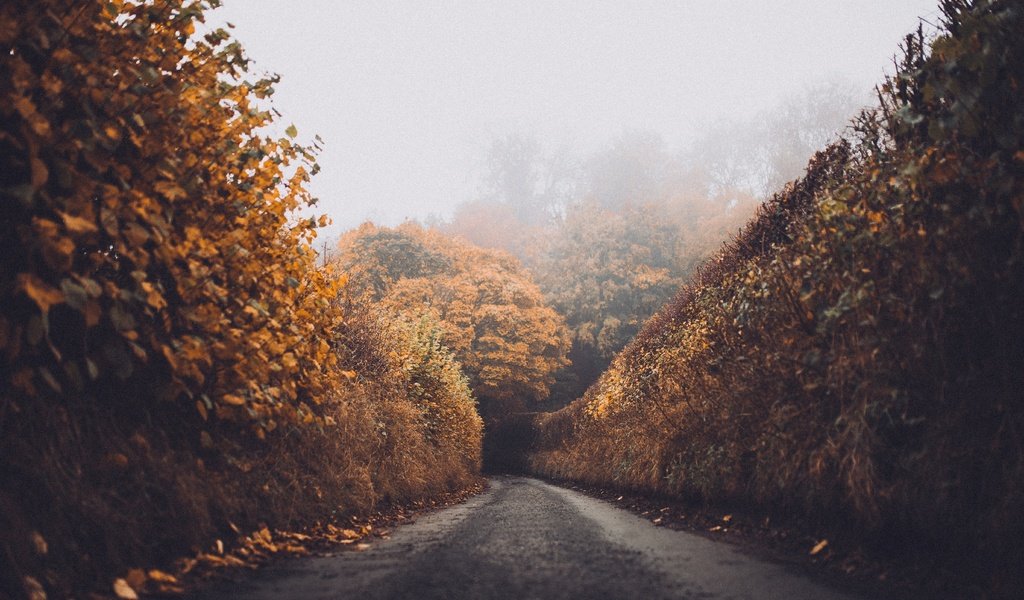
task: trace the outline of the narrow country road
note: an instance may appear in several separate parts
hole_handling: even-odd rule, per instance
[[[414,523],[396,528],[389,539],[375,541],[368,550],[321,558],[297,559],[275,564],[240,582],[220,584],[203,592],[197,599],[393,599],[469,598],[490,599],[604,599],[625,598],[853,600],[856,596],[833,590],[781,566],[752,558],[731,545],[715,542],[692,534],[656,527],[646,520],[598,500],[533,479],[512,477],[492,478],[489,490],[464,504],[422,516]]]

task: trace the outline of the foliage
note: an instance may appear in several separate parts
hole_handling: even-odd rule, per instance
[[[185,395],[198,415],[252,423],[262,430],[274,428],[275,419],[300,420],[310,411],[302,403],[324,395],[331,363],[330,337],[339,315],[327,308],[334,284],[312,267],[316,222],[289,218],[295,209],[313,202],[302,185],[316,167],[312,151],[288,139],[275,140],[259,134],[271,115],[256,106],[272,89],[273,80],[245,81],[245,58],[223,31],[198,38],[192,35],[205,3],[84,3],[75,7],[34,3],[8,3],[4,11],[4,120],[2,192],[8,208],[4,219],[2,349],[13,374],[4,400],[11,412],[41,396],[79,395],[88,388],[145,379],[157,397],[176,401]]]
[[[672,297],[695,267],[738,228],[755,205],[754,198],[737,190],[728,190],[713,198],[705,191],[693,194],[680,193],[666,200],[641,204],[628,204],[615,212],[586,201],[569,210],[557,233],[550,238],[544,253],[534,266],[542,290],[553,307],[564,316],[573,333],[571,364],[563,375],[565,382],[559,390],[561,404],[578,397],[609,364],[613,356],[635,337],[642,323]]]
[[[316,168],[316,147],[299,144],[292,126],[280,140],[266,134],[275,79],[250,80],[243,49],[223,30],[195,33],[214,0],[157,2],[16,0],[0,4],[0,193],[4,207],[0,223],[0,509],[0,595],[17,596],[40,585],[64,595],[118,569],[204,544],[228,522],[251,527],[261,520],[282,524],[370,507],[384,495],[399,501],[468,479],[478,462],[479,435],[467,395],[441,357],[421,355],[416,379],[433,386],[428,399],[399,396],[377,405],[371,384],[353,386],[339,355],[352,329],[335,300],[341,279],[316,267],[311,243],[325,220],[300,217],[298,211],[315,203],[304,187]],[[423,463],[435,467],[394,495],[383,490]],[[390,431],[390,448],[380,445],[389,432],[384,421],[406,413],[410,426]],[[413,358],[422,342],[410,333],[404,337]],[[49,554],[32,550],[36,538],[51,540]],[[460,460],[438,459],[438,452],[450,452]]]
[[[486,414],[510,412],[547,397],[554,372],[565,364],[568,338],[563,321],[545,304],[537,287],[514,258],[502,252],[483,249],[409,223],[394,229],[381,228],[368,223],[341,238],[340,267],[350,276],[348,292],[356,303],[378,303],[395,314],[414,320],[428,314],[443,330],[442,343],[453,351],[466,372]]]
[[[534,274],[548,303],[564,316],[573,334],[570,365],[558,372],[550,404],[560,406],[579,396],[639,329],[639,325],[667,301],[689,273],[749,217],[757,203],[740,176],[718,167],[727,158],[682,160],[669,154],[658,135],[634,133],[624,135],[608,148],[583,161],[570,159],[564,151],[544,154],[536,141],[513,136],[495,142],[489,157],[488,193],[478,200],[460,204],[450,222],[437,226],[443,232],[461,236],[481,246],[503,249],[517,256]],[[742,167],[752,168],[765,152],[777,163],[786,151],[758,151]]]
[[[655,205],[633,208],[617,213],[589,204],[572,210],[537,267],[539,282],[553,308],[563,315],[573,334],[570,370],[585,388],[608,364],[610,360],[639,330],[641,324],[669,299],[683,282],[681,268],[684,243],[678,227],[664,218],[666,214]]]
[[[999,597],[1020,589],[1024,459],[1021,449],[1024,318],[1020,298],[1024,292],[1024,178],[1024,114],[1019,87],[1024,75],[1023,12],[1018,1],[943,2],[944,30],[929,46],[921,33],[907,37],[899,72],[880,88],[881,106],[856,120],[856,140],[837,143],[814,158],[804,179],[784,189],[648,323],[582,400],[556,414],[541,416],[533,468],[544,473],[717,501],[740,501],[805,515],[873,541],[884,540],[892,553],[931,552],[938,570],[955,563],[954,576],[983,586]]]
[[[485,199],[458,204],[450,221],[437,224],[436,229],[450,236],[462,238],[477,246],[505,251],[520,259],[524,265],[530,268],[537,262],[544,248],[544,241],[550,234],[550,223],[546,226],[533,225],[520,219],[514,207],[507,203],[496,203]]]
[[[395,501],[464,488],[480,472],[482,423],[468,382],[453,354],[441,344],[442,329],[426,315],[415,321],[396,319],[386,310],[371,305],[358,307],[346,319],[339,354],[354,387],[359,391],[354,395],[371,415],[358,420],[373,431],[369,439],[361,445],[372,450],[358,464],[368,464],[373,493],[388,501]]]
[[[493,140],[486,159],[486,171],[481,189],[481,199],[489,203],[510,208],[518,222],[528,227],[546,226],[571,199],[577,185],[575,178],[578,168],[575,161],[565,148],[553,153],[545,153],[539,143],[534,138],[518,135],[509,135]]]

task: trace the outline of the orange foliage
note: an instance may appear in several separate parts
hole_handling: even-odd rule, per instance
[[[568,342],[566,329],[561,319],[545,305],[538,289],[514,257],[499,251],[482,249],[410,223],[391,230],[367,223],[341,238],[339,262],[349,276],[349,292],[360,302],[376,301],[388,310],[414,320],[429,314],[444,332],[443,343],[453,351],[469,377],[475,392],[485,404],[485,410],[503,412],[546,397],[553,381],[553,372],[564,365]]]
[[[293,218],[294,211],[313,202],[303,186],[316,167],[313,150],[288,139],[272,139],[260,132],[272,117],[258,102],[270,94],[273,80],[245,81],[246,59],[223,31],[193,37],[204,3],[84,3],[72,9],[59,2],[7,3],[2,14],[5,78],[0,83],[5,129],[0,151],[5,166],[3,188],[8,210],[3,241],[4,277],[0,348],[15,376],[4,401],[19,406],[40,395],[78,394],[99,384],[143,378],[159,397],[187,402],[199,416],[249,422],[266,431],[280,419],[301,420],[331,385],[331,335],[341,316],[329,304],[335,293],[333,280],[316,270],[311,245],[317,222]]]
[[[519,258],[525,265],[531,265],[536,262],[543,247],[543,240],[549,232],[547,228],[522,221],[517,214],[515,207],[509,204],[483,200],[460,203],[449,222],[440,224],[438,228],[446,234],[464,238],[476,246],[499,249]]]

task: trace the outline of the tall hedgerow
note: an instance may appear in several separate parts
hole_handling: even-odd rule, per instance
[[[22,596],[43,588],[65,596],[99,585],[108,591],[110,574],[208,544],[215,534],[230,540],[232,527],[281,526],[372,507],[379,500],[401,501],[467,482],[476,466],[472,448],[480,443],[471,398],[441,358],[420,357],[421,379],[436,382],[440,408],[404,393],[382,400],[383,388],[345,362],[347,347],[358,337],[336,300],[341,279],[317,267],[312,242],[324,220],[300,216],[314,202],[304,185],[317,168],[314,147],[297,142],[293,126],[280,138],[267,134],[274,78],[252,78],[242,49],[225,30],[196,33],[215,0],[121,1],[13,0],[0,4],[0,490],[0,595]],[[458,411],[458,434],[429,420],[445,410]],[[447,471],[437,454],[451,450],[459,457]],[[402,488],[396,485],[417,468],[424,477]],[[419,337],[402,337],[421,356]]]
[[[880,107],[857,118],[851,140],[835,144],[812,160],[805,177],[776,195],[747,227],[654,317],[583,399],[565,411],[539,419],[541,439],[532,463],[541,472],[719,501],[740,501],[810,516],[836,529],[846,527],[903,555],[921,553],[958,568],[944,573],[980,584],[1000,597],[1020,590],[1024,463],[1020,432],[1024,430],[1024,303],[1024,101],[1019,89],[1024,78],[1024,7],[1017,1],[943,2],[943,29],[933,40],[919,32],[907,37],[898,73],[880,87]]]

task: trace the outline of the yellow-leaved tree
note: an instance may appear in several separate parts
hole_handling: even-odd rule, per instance
[[[556,370],[566,364],[568,333],[562,318],[544,303],[540,291],[515,258],[501,251],[480,248],[409,222],[391,230],[367,223],[344,236],[340,242],[339,264],[350,277],[347,292],[359,302],[377,302],[393,313],[413,318],[429,314],[443,330],[443,343],[453,351],[466,372],[485,416],[494,416],[520,410],[548,396]]]

